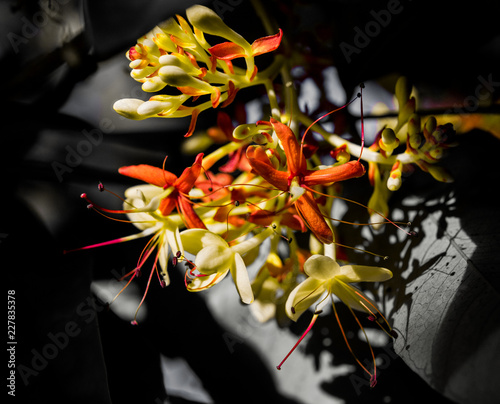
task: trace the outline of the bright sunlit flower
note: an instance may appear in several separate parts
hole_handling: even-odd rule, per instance
[[[285,358],[278,366],[278,370],[310,330],[324,307],[331,301],[337,321],[340,327],[348,348],[352,351],[338,316],[333,299],[335,294],[350,310],[363,331],[365,331],[354,313],[353,309],[367,314],[373,319],[381,318],[390,331],[385,330],[389,335],[394,336],[391,329],[373,301],[356,288],[349,284],[360,282],[381,282],[392,278],[392,273],[388,269],[380,267],[353,265],[340,266],[337,262],[328,256],[322,255],[313,255],[304,263],[304,272],[308,277],[291,292],[286,303],[286,310],[289,317],[295,321],[311,306],[317,302],[312,320],[305,332]],[[361,363],[353,353],[354,358],[370,376],[372,388],[376,383],[376,371],[375,358],[373,357],[374,369],[372,373]]]
[[[242,242],[229,244],[220,236],[207,230],[199,229],[189,229],[182,232],[181,237],[182,243],[186,251],[196,256],[194,263],[191,269],[186,272],[186,277],[189,281],[186,286],[188,290],[194,292],[204,290],[213,286],[221,281],[230,272],[241,299],[243,303],[249,304],[253,302],[254,298],[251,285],[245,263],[242,256],[254,248],[259,246],[263,241],[273,234],[273,228],[267,228],[256,235]],[[198,273],[194,273],[195,269]]]

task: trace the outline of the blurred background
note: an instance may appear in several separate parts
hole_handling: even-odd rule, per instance
[[[52,402],[61,397],[71,403],[379,403],[414,403],[431,398],[441,403],[449,402],[405,365],[383,339],[373,345],[391,366],[381,367],[381,380],[374,390],[368,388],[362,371],[355,367],[332,317],[320,318],[310,341],[278,375],[272,364],[286,353],[306,327],[309,317],[285,329],[273,324],[259,324],[239,302],[230,282],[203,295],[186,293],[180,271],[171,270],[172,284],[164,291],[156,283],[149,293],[137,327],[129,324],[147,280],[140,279],[109,308],[105,303],[116,289],[116,279],[131,270],[144,245],[141,241],[70,254],[61,252],[134,233],[131,225],[112,222],[87,209],[80,195],[84,191],[101,206],[120,208],[121,200],[96,189],[100,181],[119,195],[134,182],[117,174],[119,166],[144,163],[159,166],[168,154],[166,169],[176,173],[193,161],[179,150],[190,119],[128,120],[113,112],[112,103],[121,98],[144,98],[139,85],[131,78],[125,52],[158,23],[196,3],[215,9],[228,25],[251,41],[267,34],[249,0],[188,1],[154,0],[140,1],[29,0],[1,1],[0,67],[2,79],[1,189],[0,250],[8,288],[16,291],[17,402]],[[398,75],[406,75],[419,90],[420,108],[438,113],[467,113],[457,123],[462,132],[499,134],[487,118],[498,113],[498,105],[482,105],[467,101],[479,84],[489,86],[494,99],[499,99],[500,39],[495,2],[479,1],[464,6],[452,1],[291,1],[269,0],[264,5],[293,48],[301,54],[294,75],[303,106],[313,113],[326,105],[340,104],[351,98],[360,82],[366,82],[374,104],[383,99],[390,115],[393,86]],[[374,22],[374,12],[392,7],[399,10],[379,33],[365,42],[355,36]],[[250,105],[263,96],[258,88],[239,92],[242,102]],[[216,112],[208,111],[200,115],[198,129],[216,125]],[[355,110],[334,122],[347,130],[359,120]],[[487,159],[497,143],[481,151]],[[468,149],[461,156],[465,159],[476,157]]]

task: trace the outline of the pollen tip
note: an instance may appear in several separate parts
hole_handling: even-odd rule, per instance
[[[173,257],[172,260],[172,265],[175,266],[177,265],[177,257]]]
[[[105,189],[103,184],[101,183],[103,182],[99,182],[98,186],[98,190],[101,192],[105,191],[103,190]]]
[[[277,371],[278,370],[281,370],[281,366],[277,365],[279,366],[276,366]]]
[[[137,326],[138,324],[138,323],[135,319],[131,321],[131,325]]]
[[[389,259],[389,256],[384,256],[383,259],[385,261]]]
[[[292,305],[291,310],[291,311],[294,315],[296,313],[295,309]]]
[[[87,209],[93,209],[94,205],[92,204],[88,204],[87,207]]]
[[[409,236],[414,237],[418,237],[418,232],[416,231],[411,231],[407,234],[409,234]]]
[[[79,196],[83,199],[87,198],[87,194],[85,193],[83,193]]]
[[[395,330],[391,330],[390,333],[393,338],[396,339],[398,338],[398,334]]]

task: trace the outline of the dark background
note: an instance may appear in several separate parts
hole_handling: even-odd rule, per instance
[[[132,243],[65,255],[61,251],[130,234],[130,227],[112,223],[88,210],[79,195],[85,191],[104,203],[120,205],[119,201],[96,195],[98,180],[119,194],[134,182],[119,178],[116,169],[123,164],[145,163],[158,165],[162,156],[169,155],[167,168],[174,172],[192,161],[177,151],[189,121],[136,124],[115,119],[115,129],[92,154],[59,181],[51,163],[65,160],[70,146],[76,149],[83,130],[92,131],[101,120],[113,114],[107,97],[116,95],[122,82],[112,74],[101,92],[85,98],[85,85],[117,54],[124,62],[115,76],[120,78],[128,68],[124,54],[137,38],[161,21],[195,3],[175,1],[34,2],[36,1],[2,1],[1,64],[2,132],[0,164],[2,184],[1,191],[0,247],[2,267],[7,276],[7,288],[16,290],[16,313],[17,363],[33,367],[34,350],[40,352],[48,341],[47,335],[60,333],[70,322],[78,332],[65,347],[24,385],[18,374],[16,402],[56,402],[59,398],[71,403],[158,403],[169,395],[164,389],[159,364],[159,352],[169,357],[183,357],[195,371],[216,403],[250,402],[275,403],[295,403],[276,392],[270,374],[249,345],[231,355],[220,337],[225,331],[216,323],[201,297],[186,292],[174,271],[168,293],[153,287],[148,297],[151,313],[141,327],[133,327],[117,317],[90,293],[91,280],[110,277],[110,269],[131,268],[144,245]],[[462,100],[475,91],[478,77],[500,71],[498,16],[493,2],[477,1],[465,5],[456,2],[402,1],[403,10],[358,54],[353,54],[349,64],[339,48],[340,43],[352,44],[356,26],[362,28],[374,18],[369,11],[385,9],[387,2],[363,1],[270,1],[265,3],[294,48],[322,66],[335,65],[347,94],[353,92],[359,82],[395,74],[405,74],[422,92],[424,98],[434,97],[445,110],[450,99]],[[419,402],[428,399],[448,402],[410,371],[401,360],[394,360],[376,389],[354,396],[351,385],[325,385],[325,392],[350,402]],[[266,34],[247,1],[221,3],[234,5],[224,10],[224,21],[251,41]],[[214,124],[214,113],[208,112],[200,118],[200,127]],[[76,88],[84,95],[60,113]],[[106,111],[92,121],[90,113],[101,107]],[[299,335],[306,325],[299,323],[290,330]],[[27,22],[44,22],[38,31]],[[189,402],[170,396],[169,403]],[[253,98],[259,94],[250,91],[241,97]],[[41,11],[47,20],[34,20]],[[97,100],[102,100],[102,106],[92,104]],[[216,2],[198,2],[210,6]]]

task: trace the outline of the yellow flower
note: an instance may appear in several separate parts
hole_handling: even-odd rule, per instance
[[[308,277],[291,292],[286,302],[286,311],[289,317],[295,321],[311,306],[319,300],[315,307],[315,312],[309,326],[301,337],[277,368],[280,369],[282,365],[310,330],[324,307],[328,302],[330,297],[336,318],[348,347],[352,351],[341,324],[333,300],[333,294],[341,299],[348,307],[363,331],[364,330],[352,309],[367,313],[371,319],[382,318],[389,329],[387,333],[392,336],[396,336],[385,319],[377,308],[375,303],[358,289],[349,284],[359,282],[381,282],[392,278],[392,273],[388,269],[380,267],[353,265],[340,266],[337,262],[328,256],[320,255],[313,255],[304,263],[304,271]],[[370,347],[372,354],[374,367],[373,374],[353,355],[362,368],[370,375],[372,388],[376,383],[376,367],[373,352]],[[382,326],[379,321],[375,322]]]
[[[210,231],[202,229],[189,229],[182,232],[180,236],[185,250],[196,256],[193,267],[186,272],[186,278],[190,277],[190,282],[186,285],[188,290],[195,292],[207,289],[220,282],[230,272],[232,276],[238,292],[243,303],[249,304],[253,302],[254,296],[245,263],[242,256],[243,255],[259,245],[273,233],[273,229],[269,227],[255,236],[240,243],[236,244],[230,246],[222,237]],[[198,271],[195,275],[194,270]]]

